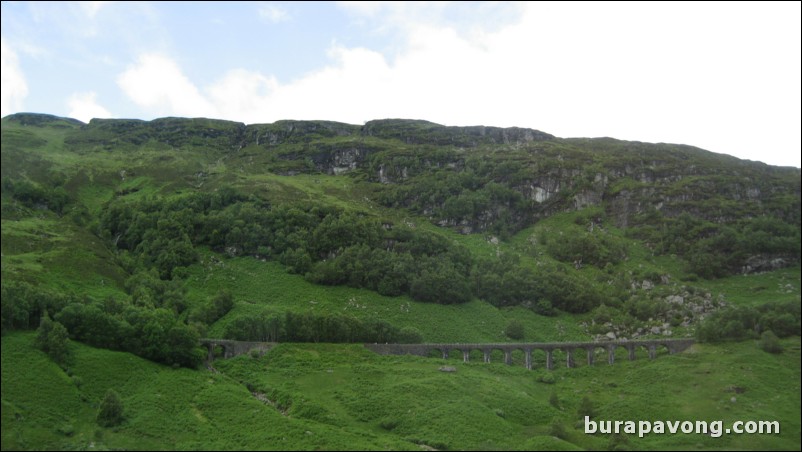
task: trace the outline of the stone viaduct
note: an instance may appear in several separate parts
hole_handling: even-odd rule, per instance
[[[616,347],[627,349],[629,359],[634,361],[637,348],[645,348],[650,359],[655,359],[659,347],[665,347],[670,355],[683,351],[694,343],[694,339],[656,339],[654,340],[639,340],[596,342],[509,343],[438,343],[416,344],[364,344],[367,349],[382,355],[403,355],[407,354],[427,357],[436,352],[446,360],[454,352],[462,352],[463,362],[469,362],[471,352],[475,350],[482,351],[484,362],[489,364],[493,350],[503,351],[505,364],[512,364],[512,352],[523,351],[525,358],[525,366],[531,370],[533,366],[533,351],[540,350],[546,354],[546,368],[550,370],[554,368],[554,351],[559,350],[566,354],[566,367],[575,367],[574,354],[584,351],[588,365],[593,365],[596,350],[601,349],[606,352],[608,364],[614,364]],[[266,342],[251,342],[217,339],[201,339],[200,344],[208,349],[207,361],[214,361],[217,348],[222,350],[222,358],[230,358],[256,350],[263,355],[278,343]]]
[[[546,368],[550,370],[554,368],[553,352],[558,349],[566,354],[566,367],[575,367],[574,354],[579,351],[585,352],[588,365],[593,365],[596,349],[602,349],[606,351],[608,364],[614,364],[616,348],[622,347],[627,350],[629,359],[634,361],[637,348],[643,347],[647,350],[650,359],[655,359],[658,348],[665,347],[670,354],[678,353],[688,348],[694,343],[694,339],[657,339],[650,340],[609,341],[605,342],[563,342],[541,343],[471,343],[391,344],[364,344],[367,348],[379,354],[386,355],[402,355],[407,354],[421,356],[430,356],[435,352],[442,355],[443,359],[447,359],[452,352],[462,352],[463,362],[469,362],[471,351],[478,350],[482,352],[484,363],[490,362],[491,352],[498,349],[504,353],[504,360],[506,364],[512,364],[512,352],[518,350],[525,354],[525,366],[531,370],[533,366],[532,354],[534,350],[544,351],[546,356]]]
[[[260,354],[264,354],[277,344],[269,342],[251,342],[217,339],[201,338],[200,345],[206,347],[208,351],[207,357],[207,361],[213,361],[215,358],[215,350],[219,347],[222,351],[222,358],[231,358],[242,354],[246,354],[256,349]]]

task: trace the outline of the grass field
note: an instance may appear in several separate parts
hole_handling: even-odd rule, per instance
[[[230,320],[245,315],[256,314],[265,310],[280,313],[285,311],[348,314],[363,319],[373,318],[386,320],[400,328],[407,326],[417,328],[428,342],[496,342],[508,340],[503,332],[510,320],[516,319],[524,323],[527,341],[587,340],[588,336],[583,333],[573,317],[565,314],[555,317],[543,317],[521,307],[499,309],[477,300],[461,305],[439,305],[417,302],[406,296],[392,297],[382,296],[372,291],[341,286],[320,286],[305,281],[302,276],[287,273],[286,268],[274,262],[264,262],[250,257],[227,259],[212,259],[213,254],[209,253],[202,258],[203,263],[191,267],[187,285],[188,297],[198,302],[224,289],[230,291],[238,301],[235,308],[208,331],[211,337],[221,337]]]
[[[644,359],[566,369],[528,371],[524,367],[413,357],[375,355],[359,345],[283,344],[257,359],[248,355],[213,362],[217,372],[169,368],[127,354],[71,344],[71,357],[65,372],[32,346],[32,333],[13,333],[2,338],[2,449],[73,449],[399,449],[418,450],[422,447],[457,450],[605,449],[611,444],[609,435],[586,435],[576,413],[582,397],[592,400],[597,420],[721,420],[726,428],[736,421],[780,421],[780,435],[722,435],[719,439],[704,435],[627,435],[625,446],[637,450],[798,450],[800,434],[800,339],[784,340],[785,352],[779,355],[766,354],[752,342],[718,345],[697,345],[678,355],[663,355],[652,361]],[[109,387],[119,392],[125,407],[125,423],[110,429],[98,427],[94,420],[99,401]],[[444,364],[455,367],[457,372],[447,373],[437,370]]]
[[[513,353],[513,366],[506,366],[498,350],[487,365],[475,354],[470,360],[375,355],[359,344],[281,344],[263,356],[245,355],[194,371],[162,365],[128,354],[70,342],[70,358],[62,368],[33,346],[35,334],[7,320],[15,309],[38,316],[47,294],[71,294],[70,302],[114,308],[136,303],[144,311],[166,306],[165,313],[211,337],[223,337],[236,320],[265,313],[341,314],[417,330],[425,342],[507,342],[505,330],[514,319],[524,327],[524,341],[590,341],[627,322],[649,335],[692,336],[700,318],[637,315],[638,304],[663,307],[669,297],[682,296],[688,312],[706,300],[756,308],[768,302],[800,303],[802,278],[799,264],[771,272],[706,279],[693,272],[687,255],[656,251],[671,229],[681,209],[699,218],[696,240],[701,244],[723,224],[750,240],[749,221],[765,215],[786,245],[798,239],[799,172],[743,163],[699,150],[607,140],[562,140],[517,144],[456,145],[433,124],[391,120],[371,136],[340,136],[322,123],[258,125],[257,138],[242,146],[231,123],[167,118],[148,125],[135,121],[101,121],[85,126],[67,119],[17,115],[2,119],[2,249],[0,267],[4,284],[28,283],[30,304],[3,303],[2,372],[2,450],[130,449],[275,450],[800,450],[800,337],[782,339],[783,353],[766,354],[755,340],[696,345],[677,356],[661,352],[653,362],[640,349],[634,362],[619,348],[614,367],[599,355],[591,368],[580,352],[575,369],[564,368],[565,355],[556,351],[554,371],[545,371],[543,353],[536,353],[534,371],[524,369],[522,352]],[[279,254],[254,257],[193,241],[193,263],[176,273],[180,304],[157,306],[158,298],[137,298],[125,281],[149,265],[138,250],[119,251],[114,233],[101,227],[101,216],[125,201],[169,201],[197,194],[216,195],[231,187],[260,210],[297,203],[360,213],[383,226],[430,232],[468,250],[476,271],[484,262],[501,263],[507,258],[539,275],[557,274],[567,293],[599,295],[583,314],[538,315],[536,299],[522,299],[503,309],[475,297],[463,304],[424,303],[405,295],[389,297],[367,289],[313,284],[279,263]],[[625,435],[584,434],[577,412],[585,396],[591,401],[595,420],[721,420],[726,428],[736,421],[779,421],[782,431],[775,435]],[[442,217],[447,201],[457,199],[456,212],[485,204],[470,227],[490,221],[482,232],[466,234],[436,224],[460,219]],[[107,389],[117,390],[125,407],[125,422],[114,428],[99,428],[94,416]],[[605,263],[580,262],[560,254],[560,245],[588,239],[588,255],[610,252]],[[63,210],[13,191],[26,182],[48,195],[64,193]],[[234,307],[221,318],[200,316],[222,290],[231,293]],[[646,215],[645,227],[618,225],[628,208],[634,220]],[[503,198],[517,198],[526,213],[505,210]],[[361,159],[353,172],[339,174],[357,152]],[[492,229],[495,213],[515,229]],[[551,198],[534,202],[531,194],[547,192]],[[745,190],[756,187],[762,198],[755,200]],[[395,189],[409,200],[385,197]],[[446,140],[442,146],[426,142],[426,137]],[[595,324],[604,308],[615,311]],[[580,205],[579,199],[596,199],[595,205]],[[776,247],[768,232],[760,240]],[[361,127],[334,125],[355,133]]]

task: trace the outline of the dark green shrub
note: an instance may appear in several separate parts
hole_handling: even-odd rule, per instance
[[[577,410],[577,414],[580,419],[584,419],[586,416],[591,418],[595,416],[595,409],[594,404],[588,396],[584,396],[581,401]]]
[[[761,336],[760,345],[759,343],[761,349],[769,353],[777,354],[782,353],[783,349],[782,345],[780,344],[779,339],[771,330],[764,332]]]
[[[44,315],[41,320],[39,328],[37,330],[37,336],[35,342],[36,346],[49,355],[53,361],[59,364],[64,364],[67,360],[69,336],[67,330],[62,324],[51,320],[48,315]]]
[[[118,393],[112,389],[109,389],[106,393],[103,400],[100,405],[96,419],[98,424],[103,427],[111,427],[119,425],[123,421],[124,415],[123,403]]]
[[[523,340],[525,336],[525,332],[524,325],[520,321],[516,320],[511,320],[505,329],[505,333],[510,339],[517,340]]]

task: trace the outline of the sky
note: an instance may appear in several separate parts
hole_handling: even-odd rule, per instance
[[[2,1],[2,116],[25,111],[71,117],[87,122],[93,117],[152,119],[167,116],[220,118],[248,123],[268,123],[283,119],[320,119],[360,124],[373,119],[396,118],[422,119],[446,125],[477,125],[533,128],[561,137],[610,137],[626,140],[687,144],[715,152],[776,165],[800,167],[802,105],[800,2],[552,2],[12,2]]]

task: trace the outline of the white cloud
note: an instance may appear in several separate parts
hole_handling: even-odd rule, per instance
[[[90,19],[94,19],[103,7],[112,2],[109,1],[80,1],[79,4],[82,10],[86,15]]]
[[[341,47],[333,47],[330,52],[335,64],[307,75],[291,83],[277,86],[270,94],[263,99],[256,112],[259,117],[274,120],[289,118],[300,119],[329,119],[347,122],[361,122],[367,119],[373,119],[371,112],[383,108],[392,89],[389,67],[381,54],[363,48],[349,49]]]
[[[526,2],[497,2],[493,1],[475,2],[412,2],[390,1],[337,1],[338,7],[347,13],[356,24],[369,27],[373,33],[384,34],[398,34],[403,40],[416,29],[422,26],[453,29],[469,41],[475,33],[496,31],[517,22],[526,6]]]
[[[45,48],[35,44],[31,42],[21,41],[15,40],[14,47],[22,54],[34,59],[40,60],[50,55],[52,53]]]
[[[24,99],[28,93],[28,87],[24,74],[21,69],[19,63],[16,53],[7,43],[3,36],[0,40],[0,78],[1,82],[0,91],[0,116],[4,116],[21,111]]]
[[[142,54],[138,59],[136,63],[128,67],[126,71],[117,78],[118,85],[133,102],[158,115],[168,114],[192,117],[217,117],[217,110],[200,93],[196,87],[182,72],[176,63],[168,57],[157,54]]]
[[[275,78],[265,76],[255,72],[237,69],[229,72],[219,81],[208,88],[208,96],[222,117],[227,118],[234,118],[241,121],[254,122],[266,122],[261,115],[263,107],[271,93],[275,91],[278,85]]]
[[[376,1],[340,1],[336,2],[339,7],[356,15],[362,16],[373,17],[377,15],[383,9],[388,6],[386,2]]]
[[[277,23],[286,21],[290,18],[288,12],[284,9],[278,6],[270,4],[266,4],[259,7],[258,12],[260,17],[265,20],[271,23]]]
[[[792,157],[799,167],[800,129],[800,63],[799,6],[738,4],[726,9],[717,4],[544,3],[534,2],[522,6],[517,21],[489,28],[452,26],[445,16],[433,11],[429,20],[420,20],[419,13],[397,5],[345,5],[352,13],[361,14],[380,24],[385,21],[405,38],[405,45],[390,66],[390,92],[381,99],[391,103],[393,116],[411,116],[454,125],[475,124],[534,127],[561,136],[612,136],[623,139],[685,143],[724,153],[777,163]],[[375,112],[379,108],[356,97],[347,108],[352,111]],[[389,75],[359,73],[367,83],[361,89],[368,91]],[[361,73],[361,68],[344,63],[340,70]]]
[[[75,93],[71,95],[67,102],[68,106],[70,110],[68,116],[79,120],[83,122],[87,123],[93,118],[109,118],[113,116],[107,109],[97,103],[95,92],[84,92],[80,93]]]
[[[425,119],[449,125],[483,125],[532,127],[560,136],[611,136],[622,139],[692,144],[714,151],[777,163],[792,154],[798,163],[800,144],[800,84],[799,17],[784,20],[776,10],[731,4],[724,19],[721,6],[710,4],[684,6],[676,4],[542,3],[519,4],[515,21],[503,14],[487,28],[450,26],[441,5],[428,6],[428,20],[412,5],[346,5],[351,11],[374,20],[376,29],[397,33],[401,45],[391,57],[369,48],[331,45],[328,64],[281,85],[272,75],[241,69],[230,70],[218,81],[199,90],[182,72],[176,63],[160,55],[144,55],[118,79],[120,85],[137,104],[157,112],[188,116],[208,115],[252,123],[289,119],[326,119],[354,123],[389,117]],[[769,28],[750,31],[748,24],[754,22],[776,24]],[[717,23],[715,34],[711,32],[710,23]],[[763,119],[771,111],[771,120]]]

